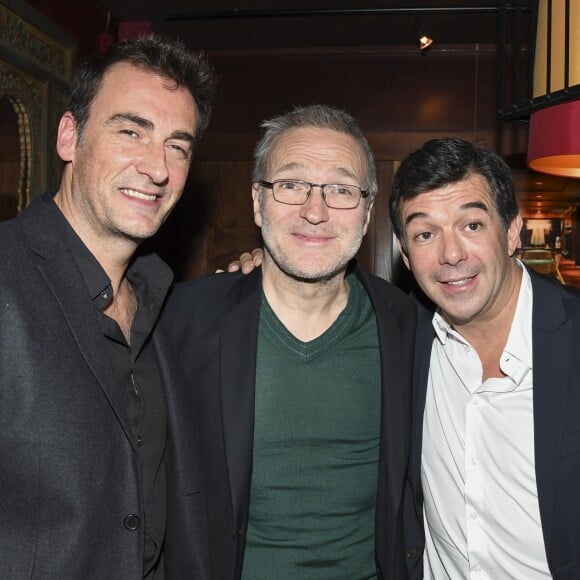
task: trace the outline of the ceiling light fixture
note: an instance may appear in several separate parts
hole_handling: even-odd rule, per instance
[[[433,39],[426,35],[421,33],[421,31],[418,31],[417,36],[417,43],[419,47],[420,50],[423,51],[429,48],[433,43]]]
[[[416,27],[416,42],[420,50],[420,51],[424,51],[430,47],[433,43],[433,39],[422,32],[421,29],[420,14],[418,14],[415,19]]]

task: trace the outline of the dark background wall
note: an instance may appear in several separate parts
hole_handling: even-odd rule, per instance
[[[374,218],[360,255],[362,263],[381,276],[392,278],[392,235],[387,213],[388,189],[399,161],[429,138],[453,135],[484,143],[508,158],[519,158],[526,152],[527,130],[520,125],[499,122],[496,112],[497,45],[470,45],[436,46],[425,54],[410,44],[403,47],[266,49],[207,51],[220,77],[219,91],[210,128],[197,149],[188,187],[177,209],[152,244],[174,268],[179,279],[212,272],[238,255],[260,243],[259,233],[254,225],[250,199],[252,151],[259,134],[259,122],[298,105],[321,103],[344,108],[359,120],[377,155],[381,192],[375,206]],[[78,58],[83,59],[98,48],[100,35],[115,30],[117,22],[108,22],[108,13],[96,1],[82,0],[72,3],[67,0],[29,0],[29,4],[78,39]]]

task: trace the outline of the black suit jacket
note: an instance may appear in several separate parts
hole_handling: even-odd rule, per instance
[[[232,580],[240,578],[248,517],[253,453],[254,396],[259,316],[262,291],[260,269],[250,275],[222,274],[178,285],[170,298],[162,323],[168,327],[176,344],[181,350],[181,360],[187,376],[191,409],[199,409],[207,473],[211,571],[213,580]],[[396,580],[404,577],[404,552],[402,538],[402,496],[408,458],[410,425],[410,381],[415,321],[415,312],[411,301],[400,291],[384,281],[366,274],[357,266],[356,272],[367,290],[376,312],[381,356],[382,406],[379,478],[377,489],[376,528],[376,563],[379,577]]]
[[[113,381],[108,355],[97,315],[80,272],[49,218],[51,199],[39,197],[19,217],[0,226],[0,578],[15,580],[27,579],[68,580],[142,579],[143,559],[143,507],[136,447],[121,397],[121,389]],[[179,507],[168,514],[168,527],[182,535],[190,569],[200,573],[195,578],[207,578],[207,564],[203,480],[192,424],[181,412],[175,367],[157,329],[153,337],[166,392],[169,430],[166,452],[168,503]]]
[[[572,288],[562,286],[554,280],[529,271],[533,288],[532,339],[533,344],[534,422],[535,466],[542,528],[550,572],[555,580],[577,580],[580,576],[580,412],[580,292]],[[411,578],[419,580],[422,576],[422,555],[424,546],[423,523],[423,496],[421,488],[421,441],[431,350],[435,334],[432,324],[433,309],[419,305],[413,404],[413,422],[410,473],[410,492],[406,497],[405,523],[406,527],[408,564]]]

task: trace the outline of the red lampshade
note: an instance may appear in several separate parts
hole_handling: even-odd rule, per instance
[[[543,173],[580,178],[580,100],[576,100],[567,103],[551,106],[533,113],[530,119],[530,124],[527,163],[532,169]]]

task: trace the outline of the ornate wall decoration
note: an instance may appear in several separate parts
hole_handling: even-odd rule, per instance
[[[2,109],[6,115],[6,101],[11,107],[7,114],[16,114],[18,130],[9,146],[4,140],[1,146],[18,148],[20,163],[17,192],[8,192],[18,197],[18,209],[25,207],[33,196],[58,186],[62,164],[55,151],[55,139],[59,120],[66,107],[66,100],[76,53],[76,41],[21,0],[4,0],[0,5],[0,99],[4,105]],[[0,181],[0,191],[7,188]]]

